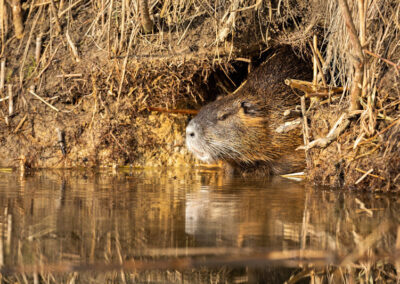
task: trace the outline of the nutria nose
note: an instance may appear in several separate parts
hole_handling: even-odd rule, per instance
[[[186,137],[188,138],[192,138],[192,139],[196,137],[196,124],[192,121],[190,121],[186,129]]]

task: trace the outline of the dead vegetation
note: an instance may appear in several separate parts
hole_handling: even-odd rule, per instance
[[[232,91],[245,76],[235,74],[234,66],[247,66],[250,71],[253,62],[262,59],[263,53],[280,45],[290,45],[314,65],[314,80],[308,84],[306,114],[310,128],[305,143],[326,139],[321,148],[307,148],[309,178],[319,184],[354,187],[376,190],[397,190],[400,178],[398,146],[399,112],[400,4],[389,0],[330,1],[314,0],[177,1],[75,0],[30,1],[24,2],[2,0],[0,4],[1,59],[0,82],[0,164],[16,165],[21,154],[29,165],[36,167],[62,167],[122,164],[144,165],[146,160],[163,153],[166,157],[180,153],[186,162],[190,161],[182,145],[174,150],[166,150],[173,140],[182,141],[186,117],[182,115],[169,117],[181,131],[169,140],[151,135],[148,108],[182,109],[196,108],[219,95]],[[64,151],[59,145],[56,128],[65,132]],[[163,157],[158,164],[167,164]],[[22,7],[17,13],[15,7]]]

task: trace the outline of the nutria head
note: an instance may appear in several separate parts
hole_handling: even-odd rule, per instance
[[[275,54],[264,64],[251,73],[247,81],[233,93],[215,101],[203,107],[195,118],[190,121],[186,129],[186,143],[189,150],[194,153],[197,158],[204,162],[214,162],[220,160],[224,160],[235,167],[246,169],[253,166],[259,167],[261,165],[271,173],[285,173],[304,169],[304,151],[294,150],[303,143],[300,129],[295,129],[285,133],[279,133],[275,130],[287,120],[283,116],[283,112],[287,109],[292,109],[300,102],[299,98],[289,87],[284,84],[284,80],[288,78],[298,79],[303,78],[309,78],[309,72],[301,61],[286,49]]]
[[[195,118],[190,121],[186,129],[186,143],[189,150],[201,161],[209,163],[223,160],[235,166],[248,167],[262,164],[274,173],[289,172],[293,170],[302,170],[304,162],[303,152],[298,153],[295,150],[302,142],[299,130],[292,131],[288,133],[278,133],[274,130],[283,122],[282,115],[284,109],[270,105],[265,105],[265,101],[249,96],[239,96],[231,95],[215,101],[203,107]]]
[[[195,118],[190,121],[186,129],[186,141],[188,149],[204,162],[214,162],[220,160],[251,163],[257,160],[271,160],[274,155],[266,156],[265,149],[259,149],[264,146],[272,139],[268,139],[268,134],[269,130],[267,124],[268,111],[266,107],[263,107],[262,102],[251,96],[245,97],[231,95],[215,101],[203,107]]]

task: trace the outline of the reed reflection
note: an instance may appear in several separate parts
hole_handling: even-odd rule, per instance
[[[218,172],[212,171],[132,171],[113,173],[44,171],[29,175],[20,180],[15,173],[0,173],[0,230],[1,234],[0,257],[3,272],[14,280],[25,275],[32,278],[62,272],[69,282],[77,272],[105,272],[103,280],[117,281],[160,277],[165,280],[171,273],[180,281],[177,272],[182,273],[190,281],[190,270],[208,267],[205,280],[217,277],[222,265],[225,269],[223,275],[227,281],[243,275],[249,279],[264,280],[271,275],[285,281],[298,272],[284,267],[297,267],[302,263],[322,267],[318,272],[321,277],[352,277],[359,274],[361,269],[368,269],[368,275],[378,274],[385,269],[385,275],[396,277],[398,239],[399,209],[397,197],[373,194],[353,194],[348,192],[317,190],[277,178],[271,181],[234,179],[224,180]],[[270,265],[279,265],[278,269],[271,270]],[[254,266],[259,270],[243,269]],[[149,273],[155,269],[159,274]]]

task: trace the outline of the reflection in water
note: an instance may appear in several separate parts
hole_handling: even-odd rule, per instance
[[[116,174],[69,171],[42,171],[20,179],[16,173],[0,172],[0,264],[3,277],[9,281],[22,282],[40,281],[46,283],[69,282],[149,282],[198,283],[295,282],[299,280],[321,280],[329,282],[355,281],[397,281],[397,270],[400,266],[396,252],[400,245],[398,238],[399,208],[397,197],[373,194],[354,194],[347,192],[316,190],[278,178],[268,181],[253,179],[238,179],[224,180],[218,172],[208,171],[136,171]]]

